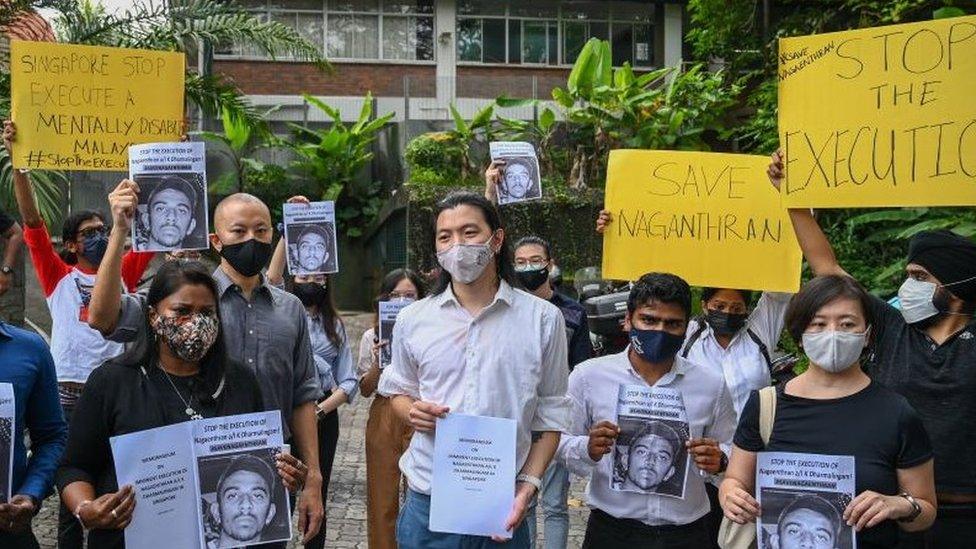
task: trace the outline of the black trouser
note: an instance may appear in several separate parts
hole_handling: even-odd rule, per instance
[[[708,546],[714,549],[719,549],[718,540],[718,536],[724,514],[719,502],[718,494],[719,494],[718,488],[709,482],[705,482],[704,486],[710,503],[710,510],[708,515],[706,515],[709,538],[711,542]]]
[[[958,504],[947,504],[939,503],[937,510],[936,520],[929,530],[919,533],[913,533],[901,532],[899,549],[956,549],[976,547],[976,503]]]
[[[73,510],[68,509],[64,504],[60,502],[58,516],[58,549],[82,549],[84,542],[84,531],[77,519],[73,514]],[[63,412],[69,431],[74,410],[74,405],[62,405]]]
[[[320,468],[323,479],[321,496],[324,505],[326,504],[329,485],[336,451],[339,432],[339,423],[337,411],[332,412],[318,419],[318,441]],[[324,517],[318,534],[305,545],[305,549],[323,549],[326,535],[326,517]]]
[[[39,545],[35,537],[30,529],[22,533],[0,532],[0,546],[4,549],[38,549]]]
[[[582,549],[699,549],[710,546],[707,516],[690,523],[683,525],[650,526],[633,519],[618,519],[598,509],[593,509],[589,517]]]

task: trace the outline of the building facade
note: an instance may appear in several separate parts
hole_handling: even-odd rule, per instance
[[[336,70],[329,75],[311,64],[285,59],[270,59],[254,48],[231,45],[216,47],[212,69],[234,81],[256,105],[281,106],[272,116],[280,120],[315,122],[317,114],[306,108],[300,94],[309,93],[337,106],[346,118],[355,118],[365,92],[373,92],[379,113],[396,112],[395,121],[429,121],[450,119],[449,106],[453,102],[465,117],[499,96],[547,99],[553,86],[563,86],[579,51],[588,39],[595,37],[610,41],[615,66],[628,62],[637,70],[677,65],[682,59],[684,5],[680,3],[630,0],[245,0],[239,2],[263,20],[275,20],[294,28],[309,41],[319,45]],[[531,109],[514,110],[506,116],[531,116]]]

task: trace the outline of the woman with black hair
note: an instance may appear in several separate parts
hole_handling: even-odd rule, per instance
[[[110,444],[111,437],[196,419],[264,411],[261,393],[255,376],[244,367],[228,361],[220,326],[217,285],[203,266],[197,263],[173,261],[166,263],[158,270],[147,295],[146,310],[148,340],[142,346],[97,368],[92,374],[77,404],[77,412],[57,475],[57,484],[62,501],[73,513],[82,529],[89,530],[88,541],[90,547],[124,547],[123,529],[130,523],[136,502],[133,486],[118,486]],[[308,470],[298,459],[280,453],[277,457],[278,473],[291,490],[298,489]],[[123,239],[114,230],[110,245],[110,268],[119,266]]]
[[[401,475],[398,464],[410,441],[413,431],[411,427],[396,416],[389,398],[376,394],[369,410],[365,435],[367,483],[367,522],[369,547],[379,549],[396,549],[395,526],[400,505]],[[382,374],[380,352],[389,345],[389,341],[378,339],[379,316],[377,308],[373,326],[364,333],[360,342],[357,366],[361,394],[367,398],[374,395]],[[377,302],[397,300],[412,301],[425,298],[426,294],[423,282],[418,274],[408,269],[396,269],[387,274],[381,282]]]
[[[900,531],[917,532],[928,529],[936,517],[932,446],[919,416],[906,399],[867,377],[861,366],[877,324],[869,294],[851,277],[827,274],[807,282],[790,302],[786,317],[787,329],[811,362],[807,371],[783,385],[752,393],[741,415],[728,468],[719,493],[726,518],[743,525],[764,516],[755,497],[757,452],[786,452],[854,456],[856,495],[843,511],[842,520],[856,531],[856,546],[863,549],[897,547]],[[814,536],[799,526],[791,531],[772,532],[781,547],[801,546]]]
[[[330,479],[336,452],[339,433],[338,409],[341,405],[351,403],[358,388],[358,384],[350,346],[344,325],[335,305],[329,276],[323,274],[295,275],[286,281],[284,274],[286,263],[286,244],[283,236],[278,243],[267,271],[267,283],[286,289],[300,299],[306,311],[313,356],[324,396],[317,404],[319,454],[322,477],[322,502],[326,501]],[[324,516],[321,529],[304,547],[312,549],[320,549],[325,545],[326,519]],[[288,203],[309,203],[308,199],[302,195],[289,198]]]

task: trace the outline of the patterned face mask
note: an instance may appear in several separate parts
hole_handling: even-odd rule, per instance
[[[182,360],[190,362],[196,362],[203,358],[216,341],[219,327],[216,315],[212,314],[199,314],[171,317],[154,314],[151,323],[153,330],[160,339],[166,342],[172,352]]]

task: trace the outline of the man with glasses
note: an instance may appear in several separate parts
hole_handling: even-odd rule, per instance
[[[103,214],[89,210],[74,213],[64,220],[62,231],[63,252],[59,255],[55,250],[46,226],[39,212],[28,175],[20,170],[13,170],[15,196],[23,225],[24,238],[52,317],[51,350],[56,368],[60,403],[70,427],[72,412],[91,371],[98,366],[123,352],[122,344],[109,342],[87,324],[89,303],[97,271],[108,245],[108,232]],[[154,254],[129,251],[123,258],[122,277],[126,289],[133,292]],[[59,548],[81,548],[82,532],[73,514],[62,506],[59,518]],[[3,133],[4,144],[10,154],[16,136],[16,127],[11,121],[5,121]]]
[[[586,312],[580,303],[554,290],[550,280],[550,272],[554,266],[548,242],[538,236],[527,236],[517,241],[514,253],[515,273],[518,280],[526,291],[557,306],[563,314],[567,333],[568,351],[568,362],[570,371],[578,364],[592,357],[593,351],[589,336]],[[545,522],[544,547],[549,548],[564,548],[567,542],[569,525],[567,500],[569,488],[569,473],[565,466],[557,460],[553,460],[545,473],[540,497]],[[534,503],[527,516],[533,548],[536,540],[536,513]]]

